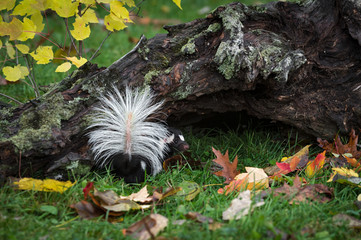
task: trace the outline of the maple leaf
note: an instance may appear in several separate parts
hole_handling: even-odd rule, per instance
[[[212,161],[216,163],[222,167],[223,169],[220,171],[212,173],[215,174],[215,175],[225,177],[226,179],[224,183],[229,183],[240,173],[237,169],[238,160],[237,157],[237,155],[232,163],[229,162],[229,159],[228,150],[227,150],[225,155],[222,155],[222,153],[212,147],[212,151],[213,151],[217,158],[213,160]]]
[[[316,173],[320,171],[322,169],[325,162],[326,156],[325,158],[326,150],[322,153],[318,154],[316,158],[308,164],[306,168],[305,173],[308,178],[310,178],[314,177]]]
[[[357,151],[357,149],[358,135],[355,135],[355,132],[353,128],[350,133],[350,136],[349,141],[347,144],[343,145],[339,136],[335,137],[334,143],[330,143],[326,140],[323,140],[320,138],[317,139],[319,146],[328,152],[345,155],[343,154],[347,153],[351,153],[353,157],[357,159],[361,158],[361,151]]]

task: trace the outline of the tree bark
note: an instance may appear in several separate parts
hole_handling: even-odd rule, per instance
[[[255,7],[247,7],[239,2],[220,7],[204,18],[183,24],[164,27],[169,32],[147,40],[143,37],[134,49],[105,69],[98,69],[95,65],[87,64],[54,87],[40,98],[13,109],[2,108],[0,119],[0,172],[3,176],[16,175],[32,175],[39,170],[55,177],[64,177],[64,169],[75,169],[77,174],[87,173],[90,169],[86,132],[89,121],[88,113],[97,102],[97,96],[108,91],[113,84],[121,88],[125,85],[138,86],[150,86],[160,99],[165,99],[164,111],[172,123],[192,123],[212,113],[236,112],[245,110],[249,115],[278,121],[295,127],[313,136],[331,138],[337,133],[347,134],[352,128],[359,129],[361,112],[361,83],[360,79],[361,67],[361,4],[355,0],[310,0],[299,3],[277,2]]]

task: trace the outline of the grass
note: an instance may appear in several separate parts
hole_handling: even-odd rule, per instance
[[[100,175],[92,173],[78,180],[75,185],[63,194],[31,191],[17,191],[7,184],[0,189],[0,239],[122,239],[122,230],[152,212],[161,214],[169,219],[170,223],[160,236],[168,239],[281,239],[282,235],[297,239],[359,239],[358,231],[344,225],[336,225],[331,217],[339,213],[345,213],[360,219],[361,211],[354,207],[353,202],[361,192],[359,188],[326,182],[330,172],[326,171],[311,182],[325,184],[335,189],[335,197],[331,202],[324,204],[319,203],[291,205],[284,198],[268,196],[263,207],[255,209],[253,213],[241,219],[228,222],[222,220],[222,212],[227,209],[236,194],[228,196],[218,194],[217,191],[224,180],[212,174],[207,168],[201,169],[184,166],[179,169],[175,168],[148,179],[146,183],[135,185],[128,185],[108,174]],[[238,155],[239,163],[238,168],[243,172],[245,166],[262,167],[273,165],[283,157],[292,155],[300,146],[296,143],[291,143],[290,138],[281,137],[271,130],[248,128],[251,130],[225,132],[210,130],[204,130],[199,133],[187,132],[187,138],[193,158],[206,163],[209,167],[214,156],[211,146],[224,152],[228,149],[231,161]],[[69,206],[83,199],[82,189],[88,181],[94,181],[99,190],[111,189],[122,195],[128,195],[141,189],[145,184],[156,187],[176,186],[185,181],[194,181],[202,187],[206,185],[215,184],[206,188],[193,201],[187,201],[180,197],[169,198],[164,205],[157,206],[152,210],[129,212],[122,216],[117,223],[109,223],[103,219],[81,220]],[[186,22],[207,15],[198,11],[207,6],[212,9],[219,5],[231,2],[231,0],[198,0],[182,2],[183,11],[179,10],[170,0],[146,0],[142,6],[142,17],[153,19],[167,19],[171,24],[177,21]],[[102,48],[101,55],[93,61],[101,66],[108,66],[130,50],[136,44],[128,39],[137,38],[143,33],[148,39],[159,33],[165,33],[158,24],[151,24],[144,25],[132,25],[126,30],[111,35]],[[35,70],[38,85],[46,85],[58,82],[68,74],[53,73],[57,65],[37,65]],[[175,220],[185,219],[185,214],[190,211],[198,212],[223,224],[221,228],[214,231],[210,230],[208,225],[188,220],[181,226],[172,224]],[[23,83],[0,86],[0,92],[24,101],[34,97],[32,89]],[[100,27],[94,26],[90,41],[84,42],[88,52],[95,50],[107,33]],[[62,34],[54,33],[53,37],[60,42],[62,38]],[[49,19],[51,25],[56,26],[54,19]],[[253,1],[241,1],[248,4]],[[8,100],[1,97],[2,102]],[[321,151],[315,148],[315,152]]]
[[[160,214],[168,218],[170,222],[161,235],[166,239],[281,239],[280,236],[288,236],[297,239],[357,239],[359,233],[345,225],[336,225],[331,217],[339,213],[345,213],[358,218],[361,212],[354,207],[353,203],[357,196],[361,192],[358,188],[326,182],[330,172],[326,171],[315,179],[315,183],[322,183],[335,188],[335,198],[329,203],[302,203],[298,205],[290,205],[285,198],[269,196],[265,199],[265,205],[255,209],[253,213],[240,219],[227,222],[222,220],[222,212],[227,209],[236,194],[232,194],[228,196],[218,194],[217,190],[223,182],[223,178],[213,175],[208,168],[198,169],[186,165],[180,168],[174,168],[170,171],[163,172],[154,177],[149,177],[146,183],[130,185],[107,174],[102,175],[91,174],[81,179],[70,189],[63,194],[31,191],[17,191],[7,185],[0,190],[0,239],[123,239],[121,231],[152,212]],[[129,195],[146,185],[157,187],[177,186],[184,181],[192,181],[198,183],[201,187],[212,184],[199,193],[197,197],[191,201],[187,201],[182,197],[171,197],[165,201],[164,205],[155,206],[154,210],[148,210],[133,212],[128,212],[114,223],[110,223],[101,218],[92,220],[81,220],[69,205],[83,199],[82,189],[87,181],[94,181],[98,190],[113,190],[122,195]],[[210,149],[212,145],[223,152],[228,149],[231,160],[237,154],[239,161],[238,167],[242,172],[245,166],[264,167],[274,160],[278,160],[283,156],[293,154],[297,144],[275,141],[277,133],[260,130],[248,130],[241,132],[230,131],[226,132],[206,130],[199,134],[188,134],[187,138],[190,144],[193,157],[197,160],[201,160],[209,165],[214,156]],[[185,218],[185,214],[191,211],[197,212],[222,223],[222,227],[216,230],[210,230],[207,224],[188,220],[182,225],[175,225],[171,223],[177,220]],[[42,209],[42,206],[52,206],[58,209],[56,213]]]

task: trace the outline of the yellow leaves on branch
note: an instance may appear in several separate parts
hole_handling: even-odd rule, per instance
[[[5,76],[8,81],[12,81],[14,82],[24,78],[29,74],[27,67],[21,66],[20,64],[14,67],[7,66],[3,68],[3,72]]]
[[[71,64],[70,62],[66,62],[57,67],[56,72],[65,72],[69,70],[73,64],[78,68],[85,64],[87,61],[87,59],[83,58],[82,57],[78,59],[77,57],[66,57],[67,60],[71,61]]]
[[[51,46],[39,46],[35,51],[30,53],[30,54],[37,62],[37,64],[46,64],[50,62],[53,59],[54,55]]]
[[[90,28],[86,21],[81,17],[77,17],[75,20],[75,22],[73,24],[74,30],[72,30],[70,31],[73,37],[78,41],[83,40],[89,37],[90,35]]]
[[[78,68],[85,64],[87,61],[87,59],[80,57],[79,59],[76,57],[67,57],[65,58],[73,63],[71,64],[73,64]]]

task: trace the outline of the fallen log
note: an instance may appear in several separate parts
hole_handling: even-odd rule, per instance
[[[2,176],[33,175],[38,171],[54,177],[66,178],[64,169],[75,169],[75,174],[85,174],[91,166],[87,143],[86,129],[89,124],[88,114],[97,102],[97,96],[108,91],[113,84],[121,88],[125,85],[143,87],[150,86],[160,99],[165,99],[164,111],[168,117],[167,121],[174,123],[194,123],[214,113],[238,112],[244,111],[255,117],[278,121],[295,127],[313,136],[331,138],[337,133],[346,134],[352,129],[360,129],[361,103],[361,47],[361,5],[353,0],[309,0],[298,3],[277,2],[255,7],[247,7],[239,2],[219,7],[205,18],[182,24],[164,27],[169,33],[158,35],[148,40],[143,37],[134,49],[107,68],[101,70],[94,65],[87,64],[59,83],[39,98],[28,102],[16,108],[2,108],[0,118],[0,172]]]

